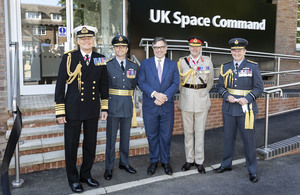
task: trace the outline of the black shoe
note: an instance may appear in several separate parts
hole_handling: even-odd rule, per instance
[[[216,173],[222,173],[226,171],[230,171],[233,169],[231,168],[226,168],[221,166],[218,168],[213,170],[215,174]]]
[[[106,169],[104,175],[105,180],[111,180],[112,176],[112,170],[110,170]]]
[[[155,163],[151,163],[148,168],[147,170],[147,174],[149,175],[153,175],[154,174],[158,164],[157,162],[153,162]]]
[[[98,187],[99,185],[99,184],[95,179],[91,178],[86,179],[82,178],[81,177],[80,182],[85,183],[87,183],[88,186],[93,187]]]
[[[84,191],[83,187],[82,187],[81,183],[77,182],[70,184],[71,190],[76,193],[79,193]]]
[[[195,166],[197,167],[199,173],[204,174],[206,173],[204,166],[201,164],[196,164],[195,162]]]
[[[163,164],[165,163],[162,163],[162,167],[164,168],[166,174],[168,175],[172,175],[173,171],[172,168],[169,163]]]
[[[249,173],[250,177],[249,178],[252,183],[256,183],[258,180],[258,175],[255,173]]]
[[[136,173],[136,170],[132,167],[129,165],[125,166],[121,165],[118,166],[120,167],[118,168],[123,169],[129,173],[134,174]]]
[[[184,171],[188,171],[192,165],[193,167],[194,165],[194,163],[190,163],[186,162],[182,167],[181,170]]]

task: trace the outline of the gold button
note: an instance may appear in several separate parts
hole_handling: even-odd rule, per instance
[[[93,89],[95,89],[94,85],[92,88]]]
[[[93,100],[95,100],[94,96],[92,99]]]
[[[91,93],[94,95],[95,93],[96,92]]]
[[[97,81],[93,81],[93,84],[97,83],[95,82]]]
[[[84,90],[84,87],[80,88],[83,90]]]
[[[82,97],[84,94],[85,93],[81,93]]]
[[[83,97],[81,100],[82,101],[84,101]]]
[[[84,84],[84,82],[81,83]]]

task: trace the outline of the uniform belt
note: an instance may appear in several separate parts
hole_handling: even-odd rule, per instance
[[[195,84],[197,85],[189,84],[185,84],[184,87],[189,88],[198,89],[202,88],[206,88],[207,86],[207,84]]]
[[[233,89],[227,88],[227,91],[232,95],[245,96],[253,90],[243,90]]]
[[[127,90],[115,89],[109,88],[109,94],[111,95],[126,96],[133,96],[133,90]]]

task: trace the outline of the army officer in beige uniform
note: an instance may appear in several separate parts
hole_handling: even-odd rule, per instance
[[[205,173],[205,169],[203,165],[204,159],[204,134],[207,116],[211,104],[209,94],[210,89],[212,88],[214,75],[213,69],[213,65],[209,57],[202,55],[202,46],[204,43],[203,39],[196,36],[188,38],[190,55],[179,59],[178,66],[180,76],[181,80],[179,106],[181,110],[185,139],[185,145],[186,163],[182,167],[181,171],[186,171],[190,169],[190,167],[195,165],[197,168],[199,173]]]

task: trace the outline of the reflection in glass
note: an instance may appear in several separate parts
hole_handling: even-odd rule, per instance
[[[23,67],[24,85],[55,84],[59,65],[64,51],[64,44],[66,41],[66,35],[63,33],[59,33],[60,27],[65,27],[65,15],[62,11],[65,7],[59,6],[57,0],[55,5],[52,4],[56,1],[51,1],[52,5],[47,5],[47,0],[34,5],[34,1],[25,0],[21,0],[21,11],[22,33]]]

